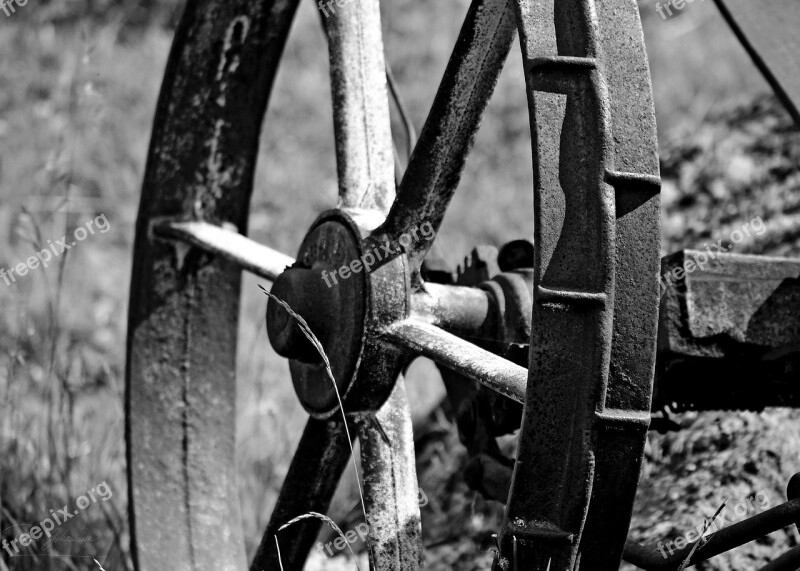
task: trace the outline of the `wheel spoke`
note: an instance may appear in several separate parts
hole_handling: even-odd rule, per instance
[[[386,74],[378,0],[365,0],[354,5],[336,9],[335,2],[329,2],[321,9],[335,12],[324,20],[329,42],[329,47],[339,189],[339,207],[377,209],[386,214],[394,198],[394,160],[386,80]]]
[[[359,434],[364,480],[365,505],[368,516],[368,530],[371,567],[374,571],[406,571],[420,568],[422,555],[420,512],[418,499],[419,493],[416,475],[413,435],[404,381],[401,376],[397,382],[390,397],[377,414],[359,422]]]
[[[343,422],[336,419],[325,421],[310,418],[291,464],[270,520],[250,569],[254,571],[273,569],[298,570],[302,569],[311,547],[319,532],[321,520],[314,518],[303,519],[279,531],[281,527],[297,517],[310,512],[326,513],[340,477],[351,455],[347,434]],[[280,544],[280,564],[275,539],[276,535]]]
[[[385,335],[388,341],[423,355],[471,380],[478,382],[520,403],[524,402],[528,373],[526,369],[442,330],[435,326],[410,320],[406,320],[390,327]]]
[[[373,241],[397,243],[403,232],[428,222],[438,231],[448,204],[456,189],[469,151],[484,111],[490,99],[515,35],[515,18],[512,3],[505,0],[475,0],[471,5],[433,104],[398,191],[398,196],[383,226],[376,231]],[[432,242],[419,240],[407,249],[413,270],[418,270]]]
[[[239,265],[243,269],[270,280],[274,281],[286,268],[296,262],[293,258],[266,246],[262,245],[239,233],[216,225],[204,222],[167,222],[153,226],[154,234],[161,237],[182,240],[194,246],[201,248],[210,253],[221,256]]]

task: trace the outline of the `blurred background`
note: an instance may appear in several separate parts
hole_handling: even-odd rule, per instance
[[[5,540],[104,481],[113,493],[111,500],[92,504],[63,526],[64,540],[25,548],[24,557],[1,556],[0,569],[99,569],[95,559],[108,571],[130,569],[123,407],[126,317],[134,226],[155,105],[173,33],[184,3],[170,0],[63,0],[30,2],[8,17],[0,12],[0,268],[10,268],[98,215],[105,215],[112,229],[90,236],[43,269],[34,270],[9,285],[0,280],[0,530]],[[652,0],[641,0],[640,7],[653,77],[664,181],[662,254],[725,237],[757,215],[765,220],[768,238],[738,245],[736,253],[800,254],[800,136],[710,0],[698,0],[670,19],[661,19]],[[725,497],[737,501],[764,489],[774,505],[784,500],[785,482],[800,466],[800,419],[794,411],[777,410],[760,413],[689,413],[676,417],[684,431],[651,436],[632,532],[642,542],[676,537],[711,514]],[[316,214],[335,204],[337,191],[327,52],[315,3],[302,1],[289,41],[265,122],[250,221],[252,237],[292,255]],[[508,61],[433,252],[457,265],[475,246],[533,237],[530,137],[521,59],[515,49]],[[264,326],[265,298],[250,275],[243,282],[237,379],[239,487],[249,555],[257,546],[306,418],[292,391],[287,364],[270,350]],[[420,485],[431,501],[422,509],[427,563],[431,569],[485,569],[501,508],[468,491],[461,476],[464,454],[449,416],[436,406],[444,392],[434,366],[419,360],[408,374],[417,430]],[[421,128],[467,9],[467,0],[391,0],[382,3],[386,53],[417,131]],[[799,541],[796,530],[788,530],[707,563],[700,569],[748,569]],[[346,520],[357,500],[353,476],[349,469],[330,513]],[[309,568],[356,568],[351,561],[314,553]]]

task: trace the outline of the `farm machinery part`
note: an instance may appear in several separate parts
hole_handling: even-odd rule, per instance
[[[663,258],[660,276],[662,285],[654,394],[651,408],[654,413],[693,410],[745,410],[760,411],[767,407],[800,407],[800,390],[793,381],[800,377],[800,322],[795,318],[800,310],[800,260],[759,256],[724,254],[711,259],[702,251],[684,250]],[[488,304],[487,318],[481,330],[472,332],[477,345],[527,367],[529,334],[532,328],[529,311],[532,301],[531,260],[520,266],[498,266],[498,251],[492,247],[482,246],[474,250],[463,266],[454,272],[442,269],[432,278],[444,283],[476,287],[486,292]],[[502,398],[503,405],[493,402],[492,432],[507,434],[519,429],[519,406],[513,407],[509,398]],[[473,396],[453,407],[458,419],[461,406],[467,419],[479,400],[493,401],[494,394],[477,387],[481,397]],[[500,255],[521,242],[532,255],[533,244],[516,240],[500,249]],[[463,381],[452,386],[463,387]]]
[[[661,275],[663,282],[653,412],[696,410],[761,410],[769,406],[800,407],[800,389],[795,385],[800,373],[800,323],[795,316],[800,312],[800,260],[724,254],[710,260],[703,252],[685,250],[662,259]],[[445,283],[475,287],[486,292],[489,307],[483,329],[472,332],[474,342],[525,367],[530,352],[526,340],[535,324],[531,323],[533,244],[516,240],[498,250],[487,246],[477,247],[456,272],[441,266],[427,277]],[[521,394],[516,400],[496,394],[446,368],[440,368],[461,440],[470,456],[464,475],[467,484],[486,498],[505,503],[510,488],[514,459],[501,454],[496,438],[519,430],[521,419]],[[692,565],[800,521],[800,473],[788,483],[788,502],[716,533],[691,556]],[[627,542],[622,558],[646,570],[675,570],[692,551],[693,543],[665,557],[656,549]],[[794,569],[800,558],[800,549],[794,549],[763,569]]]
[[[247,567],[236,480],[235,437],[235,379],[241,269],[274,282],[272,293],[298,311],[318,338],[324,357],[272,297],[267,307],[269,339],[278,353],[289,359],[293,386],[309,417],[250,570],[301,569],[321,526],[309,513],[325,513],[349,457],[352,438],[360,442],[371,568],[403,571],[420,567],[422,550],[411,422],[401,371],[415,356],[426,355],[448,370],[446,382],[457,411],[478,394],[474,423],[462,430],[478,460],[470,466],[471,481],[497,497],[508,491],[495,568],[506,570],[617,570],[623,555],[650,420],[659,313],[659,182],[653,102],[638,9],[634,0],[473,0],[426,122],[397,188],[378,1],[367,0],[324,21],[329,51],[339,192],[338,207],[320,215],[309,229],[295,259],[245,237],[262,120],[298,0],[190,0],[176,35],[158,105],[136,231],[126,368],[126,433],[133,560],[136,569],[243,570]],[[405,234],[426,224],[437,233],[456,189],[483,114],[517,33],[520,37],[533,144],[535,253],[523,242],[506,245],[480,287],[432,282],[438,270],[422,266],[432,242],[422,238],[404,245]],[[682,358],[713,359],[736,343],[777,343],[797,330],[742,332],[741,321],[718,322],[708,338],[691,318],[706,310],[702,292],[727,286],[711,270],[680,282],[666,309],[680,311],[658,346]],[[492,444],[495,434],[521,425],[516,462],[505,461]],[[772,351],[753,351],[763,362],[797,371],[791,351],[771,345]],[[658,389],[655,400],[706,406],[679,388]],[[507,487],[488,487],[486,472],[514,472]],[[768,286],[750,287],[751,316],[757,313]],[[399,245],[397,253],[366,266],[367,254]],[[334,269],[341,278],[329,288],[323,276]],[[681,363],[658,369],[666,376],[679,374]]]

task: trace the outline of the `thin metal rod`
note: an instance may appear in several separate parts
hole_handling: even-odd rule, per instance
[[[794,499],[718,531],[711,536],[705,545],[696,550],[689,563],[691,566],[795,523],[800,519],[800,499]],[[659,551],[629,541],[625,547],[623,559],[648,571],[674,571],[690,552],[694,544],[690,544],[682,549],[677,549],[665,558]]]
[[[404,347],[429,358],[442,365],[472,380],[480,383],[520,403],[524,401],[528,375],[526,369],[455,336],[433,325],[409,319],[390,326],[385,333],[385,338],[390,342],[400,347]]]
[[[495,339],[499,320],[497,303],[489,292],[479,288],[425,283],[423,288],[410,297],[411,315],[415,320],[439,327],[462,338],[487,339]]]
[[[786,552],[776,559],[759,569],[759,571],[794,571],[800,568],[800,546],[796,546]]]
[[[386,60],[386,73],[387,83],[389,87],[390,93],[400,116],[404,126],[406,137],[406,161],[409,161],[417,139],[416,132],[407,109],[400,96],[399,89],[393,74],[388,60]]]
[[[296,262],[293,258],[257,242],[237,232],[206,222],[164,222],[153,225],[153,235],[164,238],[181,240],[213,254],[221,256],[239,265],[243,269],[261,277],[274,281],[286,268]]]

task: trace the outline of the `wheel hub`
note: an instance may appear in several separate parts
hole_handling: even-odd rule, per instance
[[[365,231],[346,214],[340,211],[334,211],[323,215],[312,225],[299,250],[296,263],[281,274],[273,285],[272,294],[285,302],[308,323],[309,327],[319,341],[328,359],[338,392],[342,399],[350,392],[362,356],[370,298],[371,284],[362,262],[361,238]],[[337,410],[339,400],[323,359],[317,348],[308,340],[294,317],[290,316],[282,306],[271,299],[267,309],[267,329],[270,342],[277,353],[290,360],[290,369],[294,387],[300,401],[309,413],[316,416],[326,416]]]

